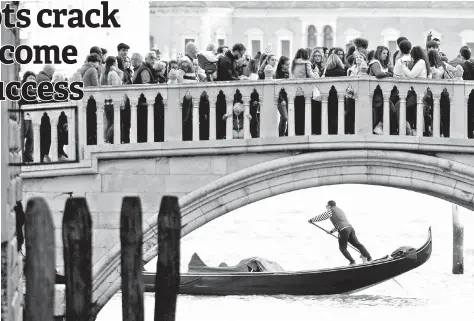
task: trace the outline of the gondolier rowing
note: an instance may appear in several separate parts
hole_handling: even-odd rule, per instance
[[[330,200],[326,206],[326,211],[323,213],[310,219],[308,222],[311,223],[322,221],[328,219],[331,221],[334,226],[334,229],[330,231],[330,233],[339,232],[339,248],[342,253],[349,261],[351,265],[355,264],[355,261],[350,254],[347,249],[348,242],[349,243],[359,250],[363,257],[367,258],[367,261],[371,261],[372,259],[369,253],[366,249],[358,240],[354,229],[351,225],[347,219],[345,214],[340,208],[336,206],[336,201]]]

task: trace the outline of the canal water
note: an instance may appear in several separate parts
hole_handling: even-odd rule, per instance
[[[334,199],[345,212],[356,231],[358,237],[375,259],[389,254],[399,247],[407,245],[418,248],[425,242],[430,225],[433,233],[433,252],[429,261],[419,268],[396,278],[400,284],[390,281],[351,295],[297,297],[293,296],[242,296],[210,297],[178,296],[176,321],[298,320],[399,320],[444,319],[456,317],[466,320],[474,320],[474,213],[463,209],[460,214],[465,227],[464,253],[465,273],[461,275],[452,275],[452,233],[451,204],[442,200],[413,192],[384,187],[357,185],[339,185],[302,190],[274,197],[249,205],[210,222],[182,239],[181,271],[185,272],[192,253],[197,252],[207,265],[216,266],[223,261],[232,266],[245,257],[260,256],[277,262],[286,270],[305,270],[339,266],[349,264],[339,251],[337,240],[308,223],[309,218],[324,211],[327,200]],[[103,309],[98,316],[98,321],[121,320],[121,297],[119,292]],[[154,314],[154,295],[148,292],[145,296],[145,321],[152,321]],[[156,258],[145,267],[151,272],[156,269]],[[320,225],[328,229],[332,226],[326,221]]]

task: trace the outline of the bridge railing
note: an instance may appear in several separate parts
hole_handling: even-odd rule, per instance
[[[77,102],[77,139],[80,152],[87,145],[102,145],[106,144],[172,142],[187,140],[233,140],[233,117],[222,118],[226,114],[232,114],[234,101],[241,99],[244,106],[243,139],[279,137],[279,111],[281,96],[287,103],[287,136],[333,135],[374,135],[374,119],[377,113],[382,115],[383,131],[378,134],[403,136],[410,135],[423,136],[427,126],[431,127],[430,137],[473,138],[473,111],[468,109],[474,102],[474,83],[457,79],[448,80],[379,79],[368,77],[323,78],[316,80],[278,80],[225,82],[167,85],[104,86],[84,89],[84,99]],[[415,133],[406,132],[407,111],[411,114],[412,126],[418,129]],[[374,96],[383,97],[383,107],[373,108]],[[61,108],[64,104],[48,104],[48,108]],[[432,101],[426,98],[426,93],[431,93]],[[258,123],[256,109],[259,105]],[[398,130],[393,131],[393,121]],[[427,103],[431,108],[426,111]]]

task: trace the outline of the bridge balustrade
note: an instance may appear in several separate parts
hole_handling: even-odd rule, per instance
[[[278,80],[199,83],[174,85],[160,84],[156,85],[104,86],[84,89],[84,99],[74,102],[22,106],[22,110],[31,114],[34,131],[34,162],[40,161],[39,141],[41,117],[47,112],[52,122],[50,126],[54,129],[60,112],[68,110],[69,144],[78,146],[79,158],[86,145],[150,143],[225,139],[232,140],[233,117],[222,120],[223,114],[232,114],[234,101],[241,97],[244,107],[244,115],[251,115],[252,101],[258,101],[260,108],[259,130],[251,132],[250,119],[244,116],[244,139],[279,137],[279,126],[278,99],[281,94],[286,95],[288,103],[288,121],[287,136],[304,135],[374,135],[373,93],[379,91],[383,96],[383,135],[391,135],[390,117],[398,117],[398,136],[406,136],[407,98],[411,89],[416,93],[416,136],[423,136],[425,124],[423,100],[427,91],[432,93],[432,137],[459,138],[464,139],[473,138],[474,124],[474,83],[460,79],[448,80],[379,79],[367,77],[324,78],[316,80]],[[55,152],[59,140],[55,129],[51,130],[52,161],[58,160]],[[394,111],[389,101],[395,87],[399,100]],[[449,134],[443,135],[441,125],[449,126]],[[345,95],[348,89],[354,92],[353,96]],[[77,106],[76,112],[66,108]],[[443,95],[446,102],[440,103]],[[354,125],[345,126],[348,121]],[[353,112],[352,118],[346,114]]]

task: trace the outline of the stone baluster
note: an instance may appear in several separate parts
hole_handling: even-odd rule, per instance
[[[137,143],[137,112],[138,100],[139,99],[130,97],[131,116],[130,135],[130,143]]]
[[[390,93],[383,93],[383,134],[386,135],[390,135]]]
[[[251,138],[250,127],[250,119],[246,116],[250,115],[250,106],[249,108],[250,101],[250,97],[243,97],[244,105],[244,139],[249,139]]]
[[[41,162],[40,155],[40,138],[41,140],[40,133],[40,124],[38,123],[33,123],[33,142],[34,146],[33,149],[33,159],[35,163],[37,162]]]
[[[450,138],[467,138],[468,130],[468,122],[466,118],[467,114],[466,113],[468,102],[469,97],[469,93],[465,94],[465,86],[464,81],[456,79],[456,80],[453,84],[453,94],[450,93]]]
[[[120,109],[122,102],[120,101],[113,101],[113,105],[114,111],[113,110],[114,118],[113,117],[114,125],[114,129],[113,144],[121,144],[121,124],[120,113]]]
[[[216,100],[214,99],[209,99],[210,106],[209,113],[209,140],[216,140]]]
[[[344,105],[345,98],[344,94],[338,94],[338,135],[344,135],[345,133],[345,103]]]
[[[56,116],[55,119],[51,118],[51,144],[50,151],[51,161],[53,162],[57,162],[58,160],[58,133],[57,126],[58,122]]]
[[[68,148],[67,146],[68,154],[68,160],[75,160],[76,158],[76,148],[77,144],[76,137],[76,121],[75,114],[74,110],[70,110],[73,111],[70,113],[71,117],[68,117]]]
[[[226,95],[226,104],[227,102],[226,114],[230,114],[230,117],[227,117],[226,122],[226,138],[227,140],[231,140],[233,137],[233,98],[227,98],[231,95]]]
[[[154,130],[155,132],[154,125],[154,107],[156,96],[154,95],[148,95],[146,96],[147,104],[147,142],[154,142]]]
[[[304,132],[305,136],[310,136],[312,133],[312,103],[311,105],[312,94],[308,94],[310,95],[305,95],[305,125]]]
[[[279,96],[274,85],[266,84],[263,88],[263,93],[259,91],[261,101],[260,108],[260,138],[274,137],[278,137],[278,113],[276,101],[275,96]]]
[[[192,119],[192,131],[193,129],[192,140],[195,141],[199,141],[200,139],[200,131],[199,112],[199,106],[200,98],[193,98],[192,100],[193,104]]]
[[[433,133],[433,137],[440,137],[441,126],[440,113],[440,95],[433,95],[433,129],[432,127]]]
[[[322,97],[321,103],[322,109],[321,122],[322,120],[321,129],[321,134],[324,135],[328,135],[328,95],[326,94],[321,94],[321,99]]]
[[[406,136],[406,96],[402,96],[401,94],[400,98],[400,102],[399,119],[399,135],[402,136]]]
[[[104,143],[104,131],[103,127],[104,123],[104,111],[105,105],[103,100],[97,100],[96,107],[97,105],[97,113],[96,111],[97,118],[96,116],[97,122],[97,145],[103,145]]]
[[[78,119],[77,123],[78,129],[78,135],[77,139],[74,131],[71,135],[74,137],[74,141],[78,146],[79,155],[76,155],[81,159],[83,158],[82,154],[83,146],[87,145],[87,112],[86,107],[87,109],[87,104],[85,100],[81,100],[77,102],[77,114]],[[69,153],[69,159],[75,159],[71,155],[73,149],[75,154],[76,149],[75,145],[71,145],[71,141],[70,144],[71,148],[68,149]],[[73,111],[72,115],[76,114]],[[75,122],[74,115],[73,117]],[[76,143],[76,139],[78,140]]]
[[[295,107],[294,103],[295,97],[291,95],[288,95],[288,136],[291,137],[295,136],[295,125],[296,127],[295,118]]]
[[[417,96],[416,125],[416,135],[417,137],[421,137],[423,136],[424,128],[425,122],[424,124],[423,104],[423,95],[419,94]]]

